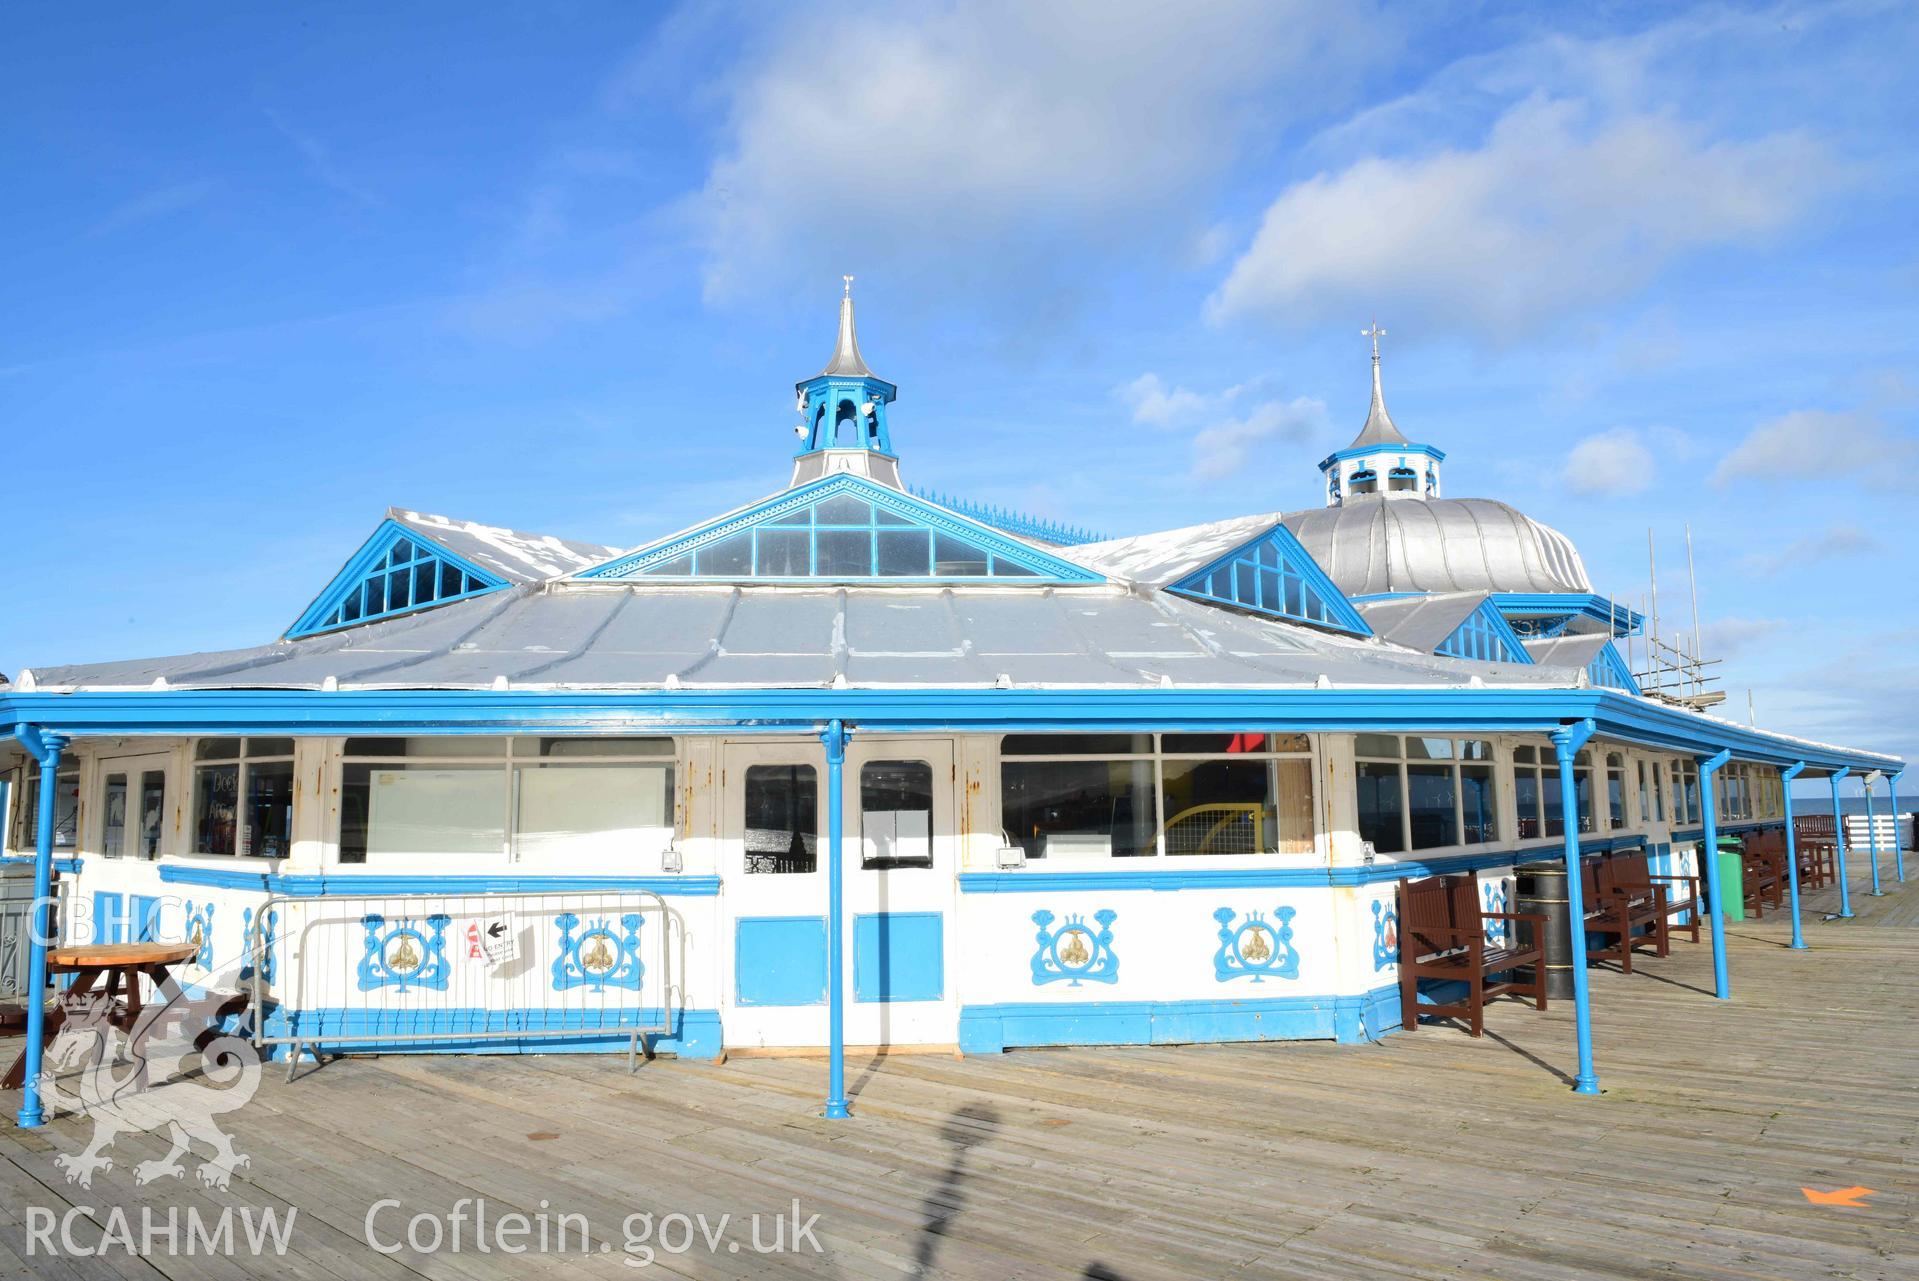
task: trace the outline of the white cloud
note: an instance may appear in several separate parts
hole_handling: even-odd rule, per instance
[[[1904,472],[1919,456],[1919,443],[1892,433],[1876,415],[1858,411],[1796,410],[1759,424],[1717,465],[1710,479],[1721,487],[1737,479],[1779,480],[1852,474],[1871,484],[1905,484]]]
[[[1225,478],[1245,465],[1257,446],[1267,441],[1308,442],[1330,425],[1325,403],[1317,398],[1255,398],[1264,381],[1236,385],[1217,392],[1196,392],[1181,386],[1168,386],[1157,374],[1149,372],[1115,389],[1115,395],[1129,407],[1134,422],[1163,429],[1190,432],[1193,451],[1191,476],[1199,481]],[[1244,412],[1232,412],[1244,402]]]
[[[1315,398],[1301,397],[1288,401],[1265,401],[1255,405],[1245,416],[1220,421],[1202,429],[1194,435],[1192,477],[1197,480],[1217,480],[1231,475],[1245,466],[1256,446],[1270,440],[1300,442],[1312,439],[1327,422],[1326,405]]]
[[[1728,617],[1706,623],[1701,629],[1703,633],[1702,650],[1709,657],[1730,660],[1748,652],[1786,627],[1785,620],[1773,618]]]
[[[1688,251],[1758,240],[1797,221],[1834,174],[1823,147],[1801,132],[1779,132],[1744,141],[1714,139],[1694,125],[1657,113],[1606,116],[1580,101],[1533,96],[1504,111],[1477,148],[1451,148],[1407,158],[1368,157],[1287,187],[1266,210],[1260,229],[1208,302],[1214,319],[1281,314],[1291,323],[1316,323],[1382,308],[1413,319],[1472,326],[1500,340],[1579,308],[1624,297],[1651,279],[1667,262]]]
[[[1047,4],[997,1],[931,10],[860,7],[832,14],[806,8],[724,87],[730,108],[725,140],[693,208],[707,247],[707,296],[723,298],[767,282],[898,264],[917,276],[944,270],[976,283],[1016,280],[1045,266],[1060,248],[1091,238],[1108,245],[1135,241],[1142,226],[1185,232],[1173,240],[1204,244],[1206,221],[1196,210],[1203,189],[1226,171],[1255,125],[1273,127],[1291,113],[1322,109],[1357,60],[1375,56],[1366,16],[1339,6],[1242,0],[1203,6],[1169,6],[1145,0],[1083,0]]]
[[[1650,487],[1656,472],[1656,463],[1640,431],[1622,427],[1592,435],[1578,442],[1571,451],[1562,471],[1563,482],[1577,493],[1622,497],[1639,493]]]
[[[1745,567],[1752,573],[1771,576],[1790,568],[1807,566],[1842,556],[1871,553],[1880,549],[1879,542],[1855,526],[1839,525],[1820,533],[1796,540],[1773,555],[1754,554],[1744,558]]]
[[[1116,394],[1130,406],[1134,422],[1160,426],[1174,426],[1191,418],[1219,402],[1223,397],[1203,395],[1180,387],[1167,387],[1155,373],[1148,372],[1117,389]]]

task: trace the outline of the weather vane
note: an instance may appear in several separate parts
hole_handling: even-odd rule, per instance
[[[850,297],[850,293],[851,285],[855,277],[849,274],[842,277],[844,284],[844,296]]]
[[[1376,362],[1379,358],[1379,350],[1378,339],[1386,335],[1386,331],[1378,326],[1375,317],[1367,330],[1361,331],[1362,336],[1369,337],[1372,341],[1372,356]]]

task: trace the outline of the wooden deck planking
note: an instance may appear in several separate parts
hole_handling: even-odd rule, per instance
[[[1854,921],[1824,921],[1838,891],[1806,896],[1807,953],[1787,950],[1784,912],[1729,927],[1734,1001],[1712,1000],[1710,947],[1678,944],[1674,957],[1594,971],[1595,1037],[1604,1098],[1576,1098],[1561,1079],[1574,1069],[1570,1003],[1541,1015],[1515,1002],[1497,1005],[1483,1041],[1440,1026],[1358,1047],[1322,1043],[1032,1051],[961,1061],[941,1056],[853,1057],[856,1119],[832,1124],[816,1116],[824,1065],[800,1058],[745,1059],[717,1067],[659,1059],[629,1078],[618,1056],[393,1057],[335,1062],[287,1086],[274,1071],[228,1128],[252,1161],[225,1193],[173,1178],[138,1188],[132,1166],[165,1150],[158,1135],[124,1136],[90,1192],[65,1185],[52,1156],[84,1145],[87,1122],[63,1117],[42,1132],[0,1131],[0,1270],[73,1277],[493,1277],[633,1275],[619,1257],[621,1219],[635,1211],[746,1215],[786,1211],[794,1195],[820,1222],[826,1255],[661,1254],[657,1271],[691,1277],[1129,1277],[1523,1277],[1909,1278],[1919,1274],[1919,1088],[1912,1065],[1919,1047],[1919,893],[1890,878],[1885,898],[1871,899],[1855,866]],[[145,1204],[158,1206],[299,1205],[292,1255],[283,1261],[26,1257],[24,1206]],[[360,1240],[367,1205],[383,1195],[403,1198],[408,1214],[483,1195],[497,1213],[552,1207],[585,1213],[608,1254],[376,1256]],[[1878,1189],[1864,1209],[1813,1207],[1799,1190],[1859,1185]]]

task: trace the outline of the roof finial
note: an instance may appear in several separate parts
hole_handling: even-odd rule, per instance
[[[1409,444],[1392,422],[1384,404],[1378,339],[1387,333],[1378,325],[1375,318],[1361,334],[1372,341],[1372,372],[1373,378],[1372,397],[1366,422],[1350,448],[1378,444]]]
[[[869,377],[871,372],[860,355],[856,336],[851,289],[854,275],[842,275],[844,289],[840,309],[838,334],[833,358],[822,372],[826,375]]]

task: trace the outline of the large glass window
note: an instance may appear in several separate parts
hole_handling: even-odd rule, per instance
[[[1210,734],[1011,735],[1002,741],[1002,819],[1008,840],[1023,847],[1029,859],[1056,859],[1312,852],[1313,840],[1311,747],[1305,736],[1242,732]]]
[[[1627,827],[1626,774],[1624,753],[1615,751],[1606,754],[1606,803],[1605,814],[1608,830],[1619,831]]]
[[[1459,740],[1429,736],[1358,735],[1355,742],[1360,834],[1379,854],[1487,843],[1496,839],[1496,806],[1490,744],[1482,740]]]
[[[126,840],[128,793],[127,775],[123,772],[109,772],[103,780],[102,813],[102,853],[105,857],[118,858],[123,854]]]
[[[58,771],[55,780],[54,818],[51,844],[54,852],[77,850],[80,803],[80,775],[76,766]],[[14,804],[18,816],[15,848],[23,852],[33,852],[37,847],[41,771],[31,763],[25,770],[25,781]]]
[[[1560,773],[1555,750],[1551,746],[1521,745],[1514,749],[1515,794],[1518,805],[1519,838],[1523,840],[1545,837],[1563,837],[1565,829]],[[1590,785],[1588,780],[1586,798],[1589,805]],[[1579,771],[1575,767],[1575,779],[1579,779]],[[1589,781],[1589,767],[1585,774]]]
[[[866,762],[860,772],[862,867],[868,869],[928,868],[932,866],[933,773],[931,764],[920,759]]]
[[[810,765],[764,765],[748,766],[744,783],[744,817],[745,871],[749,874],[802,874],[815,872],[818,865],[819,789],[816,769]]]
[[[166,772],[160,769],[144,770],[140,773],[137,837],[136,851],[139,857],[152,860],[159,856],[165,823]]]
[[[344,863],[407,862],[464,855],[539,861],[565,856],[620,860],[655,853],[671,841],[674,828],[674,751],[672,739],[532,737],[511,739],[450,737],[348,738],[344,748],[340,856]]]
[[[289,738],[201,739],[195,744],[192,852],[201,855],[283,858],[290,853],[293,799],[293,740]]]

